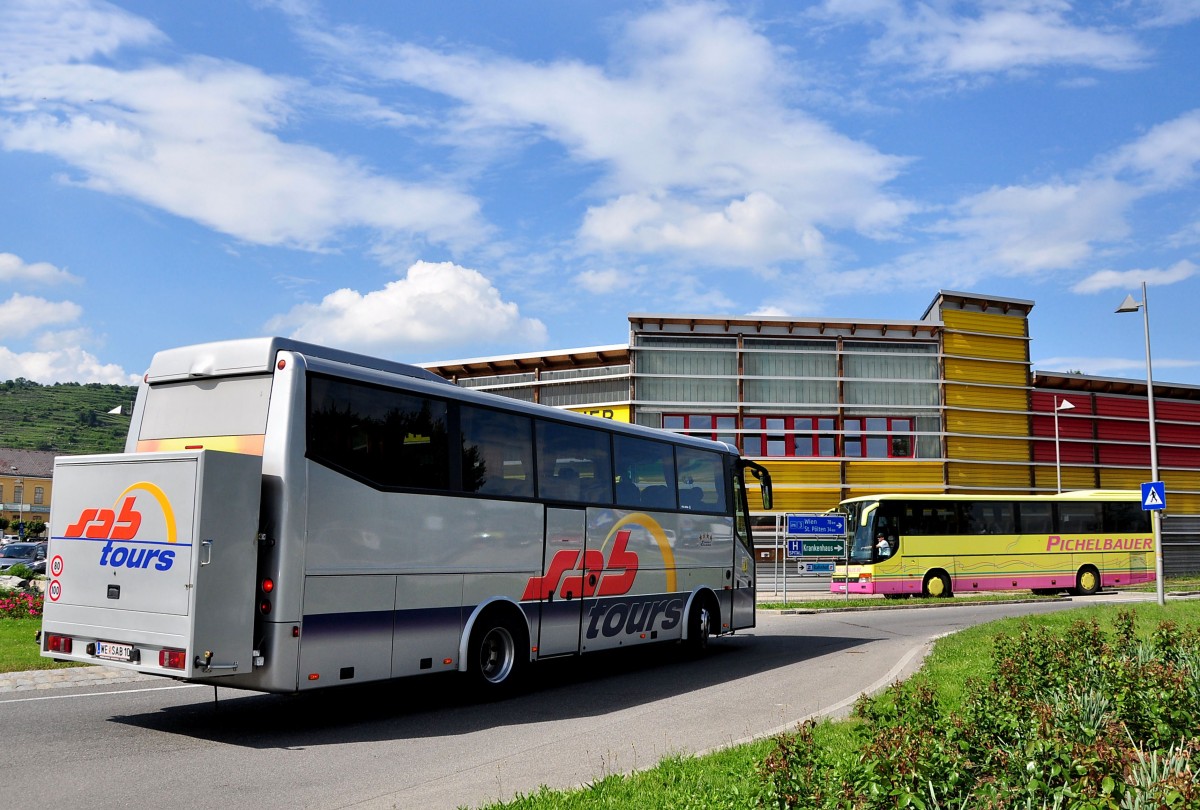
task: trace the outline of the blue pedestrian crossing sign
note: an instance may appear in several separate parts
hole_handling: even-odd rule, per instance
[[[1142,509],[1147,511],[1152,510],[1163,510],[1165,507],[1165,486],[1164,482],[1159,481],[1155,482],[1141,483],[1141,495]]]

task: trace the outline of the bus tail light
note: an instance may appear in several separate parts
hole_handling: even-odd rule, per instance
[[[262,599],[260,602],[258,607],[261,614],[265,616],[270,614],[272,610],[272,602],[268,599]]]
[[[159,664],[161,668],[183,670],[186,668],[186,652],[182,650],[166,649],[162,649],[159,653]]]
[[[265,577],[262,581],[260,586],[263,593],[268,594],[274,590],[274,581],[269,577]]]
[[[55,652],[69,655],[72,651],[73,642],[71,637],[54,634],[49,634],[46,640],[46,650],[50,652]]]

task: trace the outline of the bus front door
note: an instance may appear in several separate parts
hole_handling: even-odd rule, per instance
[[[584,602],[582,573],[586,531],[586,513],[584,509],[547,508],[543,562],[543,588],[540,605],[540,635],[538,643],[538,657],[546,657],[579,652],[582,611]]]

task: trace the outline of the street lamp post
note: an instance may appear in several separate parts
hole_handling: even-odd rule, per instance
[[[1143,280],[1141,284],[1142,298],[1140,302],[1134,300],[1132,295],[1128,295],[1116,310],[1117,313],[1134,312],[1141,308],[1144,319],[1148,411],[1151,473],[1151,481],[1159,481],[1155,412],[1151,355],[1150,328],[1148,309],[1147,285]],[[1157,603],[1161,606],[1165,604],[1163,561],[1161,531],[1161,510],[1151,510],[1155,558],[1156,589]]]
[[[1054,419],[1056,474],[1057,484],[1057,492],[1062,493],[1061,468],[1061,459],[1059,447],[1059,429],[1058,414],[1060,410],[1071,410],[1075,407],[1072,403],[1064,399],[1060,400],[1056,395],[1054,398]]]

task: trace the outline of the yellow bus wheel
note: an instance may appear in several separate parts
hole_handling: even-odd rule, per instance
[[[935,571],[927,575],[924,581],[923,588],[923,595],[937,598],[948,597],[952,596],[951,582],[948,575],[942,571]]]
[[[1100,590],[1101,582],[1100,577],[1097,570],[1089,565],[1081,568],[1077,575],[1077,585],[1072,591],[1073,594],[1083,596],[1093,595]]]

